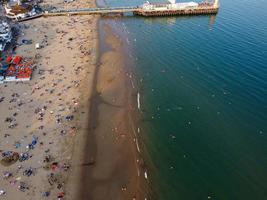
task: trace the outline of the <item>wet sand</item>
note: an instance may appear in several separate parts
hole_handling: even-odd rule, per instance
[[[127,78],[123,59],[122,58],[122,43],[111,30],[109,26],[105,26],[103,31],[107,34],[106,41],[109,50],[103,54],[99,60],[99,63],[95,72],[94,81],[92,87],[92,95],[89,119],[89,134],[87,140],[87,147],[84,159],[86,164],[83,168],[82,173],[83,174],[81,195],[78,199],[143,199],[143,193],[140,186],[141,177],[138,163],[139,159],[136,151],[134,139],[131,128],[129,119],[130,115],[130,88],[126,85]]]

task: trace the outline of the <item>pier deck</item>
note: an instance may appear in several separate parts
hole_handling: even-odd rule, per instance
[[[158,16],[179,15],[202,15],[215,14],[218,12],[218,8],[210,7],[209,6],[205,7],[199,7],[187,9],[182,9],[158,11],[153,11],[155,10],[148,11],[136,6],[137,7],[116,7],[96,8],[74,9],[60,9],[48,11],[44,12],[44,16],[51,16],[72,15],[90,15],[97,14],[104,15],[115,14],[119,14],[123,15],[125,13],[133,13],[134,15],[138,15],[147,17],[152,16]]]
[[[136,12],[140,9],[137,7],[107,7],[105,8],[94,8],[76,9],[68,9],[70,10],[64,9],[59,9],[45,12],[44,15],[45,16],[51,16],[70,15],[84,15],[103,14],[120,14],[132,12]]]

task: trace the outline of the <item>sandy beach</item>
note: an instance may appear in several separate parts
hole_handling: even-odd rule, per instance
[[[130,110],[129,93],[125,83],[127,77],[125,72],[120,39],[114,35],[109,27],[105,27],[108,36],[105,40],[111,49],[98,58],[98,43],[97,16],[67,16],[65,17],[57,17],[41,18],[21,23],[22,33],[19,39],[31,39],[33,44],[19,46],[16,50],[16,54],[34,60],[36,69],[30,82],[18,83],[5,83],[0,86],[0,112],[0,149],[1,153],[9,151],[24,155],[25,159],[21,159],[7,165],[2,162],[0,166],[0,172],[2,176],[0,183],[0,189],[4,191],[3,199],[82,199],[144,199],[142,189],[139,160],[135,145],[135,139],[131,129],[129,117]],[[89,7],[95,5],[93,1],[80,0],[66,5],[58,1],[48,1],[44,2],[57,7]],[[35,43],[41,43],[42,49],[35,49]]]

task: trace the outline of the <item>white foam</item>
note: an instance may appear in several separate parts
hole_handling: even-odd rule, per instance
[[[140,95],[138,91],[137,98],[137,102],[138,108],[140,111]]]
[[[140,154],[140,149],[138,144],[138,140],[137,139],[135,140],[137,149]]]

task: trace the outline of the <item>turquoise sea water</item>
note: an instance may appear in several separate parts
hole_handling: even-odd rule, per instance
[[[114,26],[117,31],[123,33],[128,48],[127,57],[133,64],[133,69],[141,98],[141,118],[139,123],[140,131],[139,135],[146,160],[149,180],[153,194],[151,200],[199,200],[203,199],[242,200],[262,200],[267,199],[267,54],[267,0],[221,0],[221,8],[216,18],[207,16],[153,18],[129,17],[113,20],[106,20]],[[107,4],[112,6],[137,5],[144,3],[139,0],[106,0]]]

